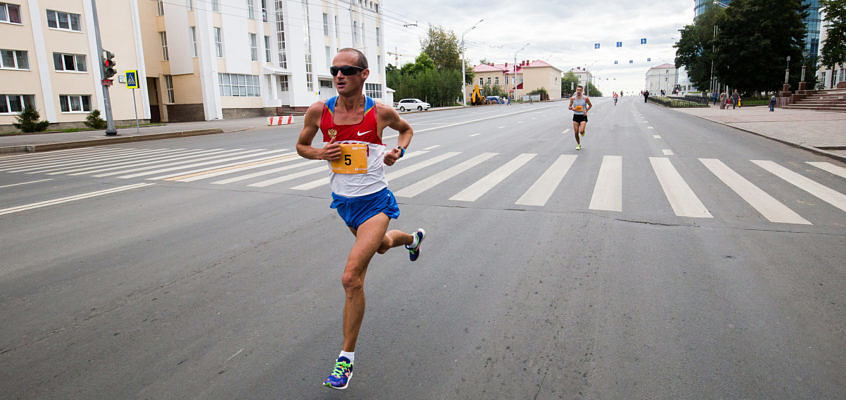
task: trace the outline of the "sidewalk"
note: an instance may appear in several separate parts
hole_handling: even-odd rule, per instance
[[[716,105],[708,108],[677,108],[672,110],[695,116],[798,147],[846,162],[846,113],[795,109],[776,108],[774,112],[769,112],[769,108],[765,106],[746,107],[734,109],[722,110]]]

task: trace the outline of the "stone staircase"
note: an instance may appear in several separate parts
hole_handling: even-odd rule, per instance
[[[792,96],[792,100],[790,104],[783,107],[790,109],[804,109],[830,111],[846,112],[846,88],[838,88],[834,89],[821,90],[813,91],[809,91],[805,94]]]

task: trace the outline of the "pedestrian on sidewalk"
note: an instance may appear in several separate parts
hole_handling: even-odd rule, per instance
[[[648,103],[647,102],[649,95],[649,91],[647,90],[646,89],[643,93],[644,99],[644,103]]]
[[[727,96],[726,92],[724,91],[720,94],[719,98],[720,104],[720,109],[724,109],[726,108]]]
[[[774,112],[774,108],[776,104],[776,97],[777,96],[773,95],[770,100],[769,103],[769,110],[770,112]]]
[[[739,94],[735,88],[731,96],[732,109],[735,109],[738,105],[740,98]]]

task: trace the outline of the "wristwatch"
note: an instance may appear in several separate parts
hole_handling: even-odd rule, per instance
[[[401,154],[400,154],[399,158],[401,158],[404,156],[406,149],[404,147],[397,145],[399,146],[395,147],[401,150]]]

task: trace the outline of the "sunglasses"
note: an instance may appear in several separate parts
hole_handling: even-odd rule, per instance
[[[366,68],[355,66],[347,66],[340,66],[342,67],[332,66],[330,68],[330,72],[332,76],[336,76],[339,71],[345,76],[353,75],[360,71],[362,71]]]

